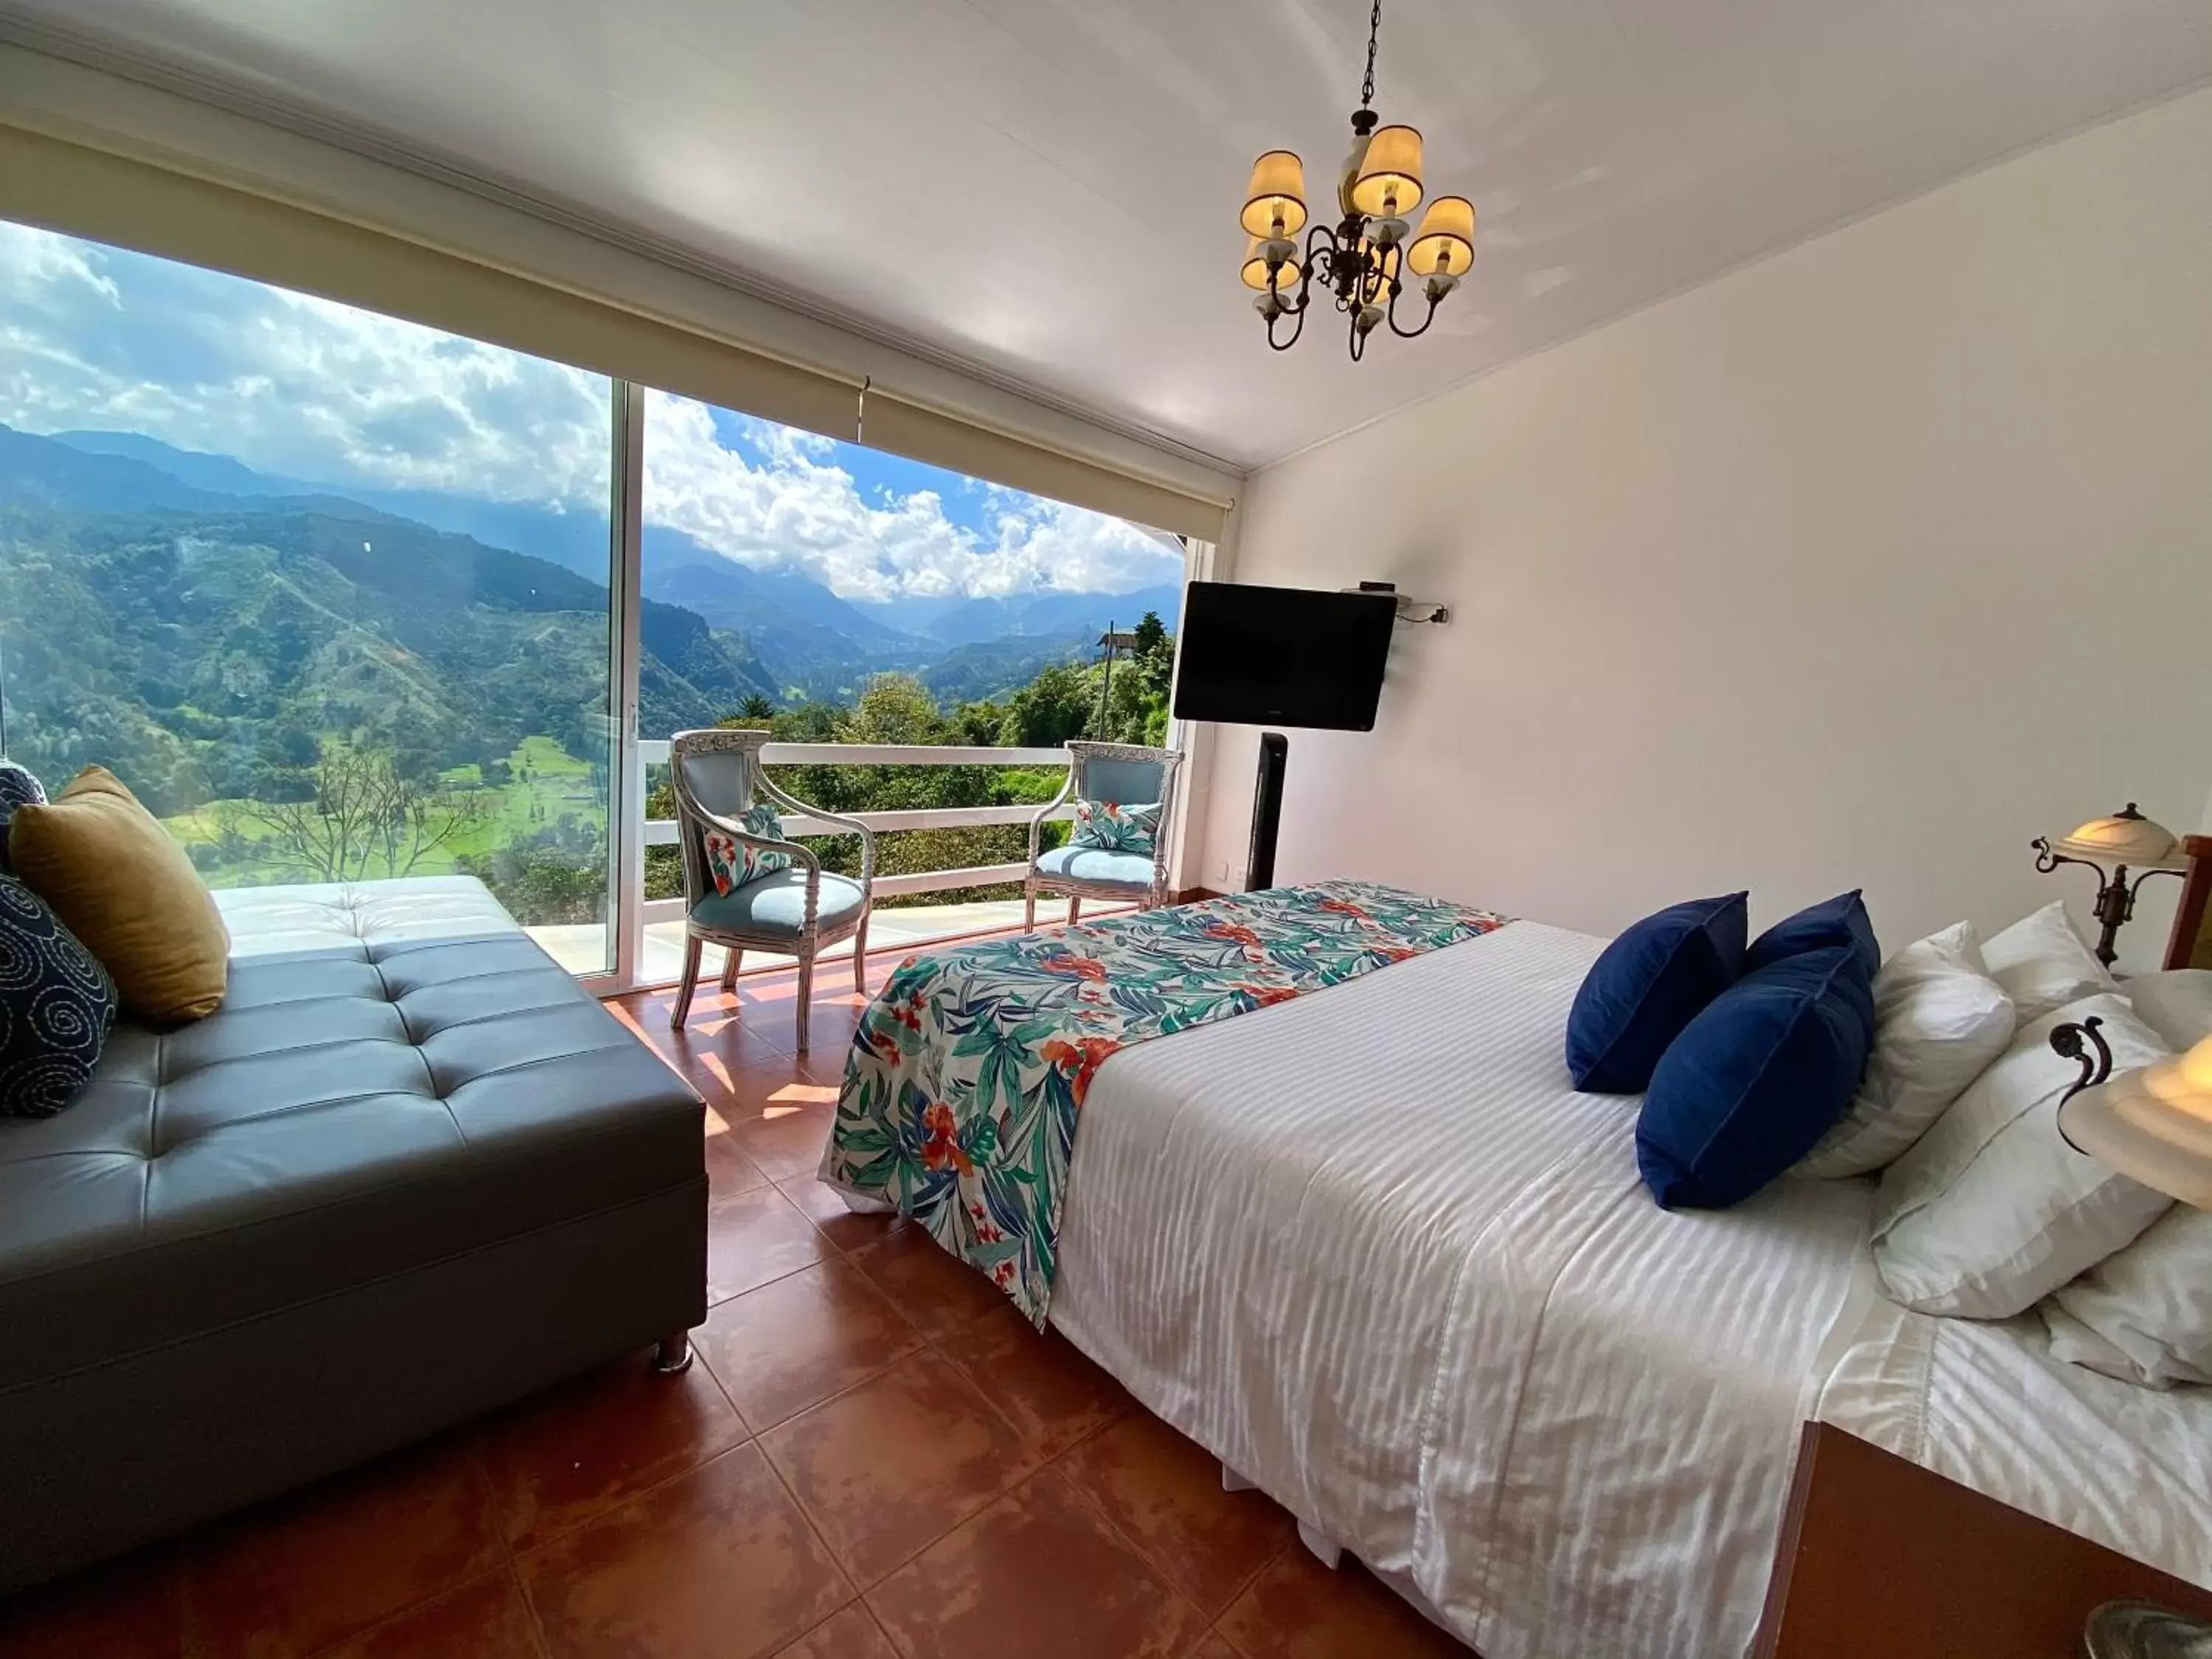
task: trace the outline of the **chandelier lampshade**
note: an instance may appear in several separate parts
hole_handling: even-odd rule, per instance
[[[1268,258],[1270,238],[1249,237],[1241,276],[1247,286],[1263,294],[1271,288]],[[1286,295],[1297,285],[1299,276],[1294,244],[1279,241],[1274,245],[1284,255],[1274,269],[1273,284],[1279,293]]]
[[[1297,154],[1286,150],[1273,150],[1260,155],[1254,164],[1240,222],[1248,234],[1257,239],[1294,237],[1306,225],[1308,216],[1303,163]]]
[[[1475,216],[1472,204],[1463,197],[1446,196],[1431,200],[1407,254],[1408,267],[1422,278],[1440,276],[1455,278],[1464,276],[1472,264]]]
[[[1423,138],[1410,125],[1382,125],[1373,106],[1382,0],[1370,0],[1370,33],[1360,106],[1352,115],[1352,143],[1334,184],[1338,222],[1310,226],[1304,163],[1290,150],[1265,151],[1255,162],[1239,220],[1249,239],[1240,270],[1274,350],[1285,350],[1302,337],[1309,306],[1318,296],[1346,318],[1349,353],[1356,362],[1363,358],[1366,340],[1386,323],[1390,332],[1409,339],[1427,331],[1441,303],[1471,267],[1475,213],[1467,198],[1449,195],[1432,201],[1409,242],[1408,222],[1425,200]],[[1427,307],[1413,326],[1400,319],[1400,301]]]
[[[1395,219],[1411,214],[1422,200],[1422,139],[1419,131],[1407,125],[1382,126],[1369,137],[1348,197],[1355,210],[1371,219]]]

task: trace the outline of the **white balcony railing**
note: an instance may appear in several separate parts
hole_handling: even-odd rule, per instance
[[[769,743],[761,753],[765,765],[975,766],[1064,769],[1070,760],[1065,749],[1048,748]],[[846,815],[879,832],[1026,824],[1039,809],[1035,804],[862,811]],[[1026,863],[1013,863],[875,877],[872,891],[879,897],[898,896],[1021,880],[1026,873]],[[642,917],[647,925],[684,919],[684,903],[679,897],[642,901]],[[842,834],[840,827],[805,815],[789,814],[781,819],[787,836]],[[677,845],[679,828],[673,819],[647,819],[641,843],[647,847]],[[647,767],[668,764],[670,746],[665,740],[645,740],[638,744],[640,763]],[[1053,820],[1072,818],[1073,805],[1063,805],[1048,815]]]

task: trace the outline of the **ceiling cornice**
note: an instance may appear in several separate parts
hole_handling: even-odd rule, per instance
[[[100,34],[13,15],[0,8],[0,45],[14,46],[206,106],[463,191],[837,330],[1193,464],[1240,478],[1247,468],[1138,422],[1102,413],[983,363],[859,316],[574,203],[365,126],[337,120],[287,100],[175,64]]]

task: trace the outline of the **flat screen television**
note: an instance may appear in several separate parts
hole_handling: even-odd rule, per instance
[[[1177,718],[1237,724],[1365,731],[1374,726],[1396,611],[1394,592],[1318,591],[1227,583],[1191,582],[1183,607],[1175,714]]]

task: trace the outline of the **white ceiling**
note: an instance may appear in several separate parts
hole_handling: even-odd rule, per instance
[[[1468,194],[1482,216],[1474,272],[1422,341],[1377,340],[1356,368],[1328,312],[1293,352],[1271,355],[1237,276],[1241,190],[1253,155],[1279,144],[1302,152],[1316,195],[1327,192],[1356,99],[1367,18],[1364,0],[0,0],[0,11],[130,52],[687,251],[745,281],[1242,468],[1253,466],[1985,161],[2212,76],[2212,6],[2201,0],[1392,0],[1385,8],[1376,106],[1425,131],[1431,191]]]

